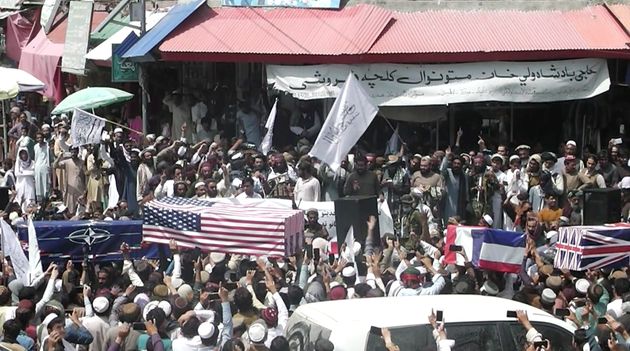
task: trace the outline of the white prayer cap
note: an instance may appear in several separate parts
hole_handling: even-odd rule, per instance
[[[114,129],[114,133],[123,133],[123,129],[118,127]]]
[[[195,184],[195,188],[201,187],[205,187],[207,185],[203,182],[198,182]]]
[[[526,149],[528,150],[532,148],[528,145],[523,144],[518,146],[517,146],[515,150],[516,151],[517,151],[521,149]]]
[[[552,290],[548,288],[545,288],[542,293],[541,295],[541,299],[542,301],[550,304],[555,302],[556,297],[557,297],[556,293]]]
[[[490,281],[486,280],[483,285],[480,289],[480,292],[484,292],[488,295],[492,296],[496,296],[499,292],[499,290],[496,284]]]
[[[108,141],[110,140],[110,136],[108,132],[107,131],[103,131],[101,136],[101,140],[104,141]]]
[[[348,278],[355,277],[356,275],[356,271],[354,267],[352,266],[348,266],[342,269],[342,276]]]
[[[199,336],[203,339],[211,339],[215,332],[215,326],[211,323],[206,321],[206,322],[201,323],[198,328],[198,332]]]
[[[133,148],[132,147],[131,152],[136,152],[134,153],[140,154],[141,152],[141,150],[137,148]]]
[[[312,244],[313,249],[319,249],[321,253],[326,253],[327,251],[328,242],[324,239],[320,237],[318,237],[313,239]]]
[[[155,140],[156,136],[155,134],[148,134],[147,136],[146,134],[146,139],[149,140]]]
[[[581,294],[586,295],[590,286],[590,285],[589,281],[583,278],[579,279],[578,279],[575,284],[576,291]]]
[[[109,301],[106,297],[100,296],[96,298],[95,298],[92,305],[93,305],[94,309],[97,313],[104,313],[109,307]]]
[[[184,146],[180,146],[177,152],[177,153],[179,157],[183,157],[185,154],[187,150],[188,149]]]
[[[41,128],[42,130],[45,129],[49,129],[51,128],[49,124],[43,124]]]
[[[172,284],[173,288],[177,289],[184,283],[182,279],[180,278],[173,278],[171,281],[171,286]]]
[[[577,143],[573,140],[570,140],[566,142],[567,147],[568,146],[572,146],[577,147]]]
[[[487,214],[484,214],[483,216],[483,220],[490,226],[494,225],[493,224],[493,220],[491,216]]]
[[[59,214],[64,212],[67,208],[67,206],[63,204],[62,204],[57,207],[57,213]]]
[[[510,155],[509,161],[510,163],[515,160],[520,160],[519,156],[517,155],[512,155],[511,157]]]
[[[63,113],[62,113],[60,117],[62,119],[68,119],[68,118],[67,114]]]
[[[630,187],[630,176],[627,176],[623,178],[620,183],[620,188],[623,189],[629,189]]]
[[[155,308],[157,308],[159,303],[158,301],[149,301],[145,306],[143,310],[143,317],[146,321],[148,313]]]
[[[217,263],[223,262],[225,260],[226,254],[224,253],[217,252],[214,252],[210,253],[210,258],[212,262]]]
[[[160,301],[157,307],[163,310],[166,316],[168,317],[170,316],[172,311],[172,307],[170,303],[167,301]]]
[[[158,143],[164,140],[166,138],[163,136],[159,136],[156,138],[156,142],[158,142]]]

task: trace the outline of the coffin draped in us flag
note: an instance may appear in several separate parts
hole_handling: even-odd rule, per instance
[[[562,227],[559,229],[558,240],[556,244],[556,252],[554,262],[556,268],[582,271],[590,269],[597,269],[607,267],[619,267],[628,265],[630,254],[630,224],[623,223],[622,223],[595,226],[584,226]]]
[[[166,244],[173,238],[181,247],[196,248],[207,251],[262,256],[289,256],[301,251],[303,241],[304,217],[302,210],[285,209],[260,206],[254,207],[229,203],[207,201],[198,199],[169,197],[150,201],[144,205],[143,239],[148,242]]]
[[[480,227],[448,225],[445,243],[445,254],[444,263],[451,264],[464,265],[464,261],[463,257],[450,250],[450,245],[457,245],[462,247],[473,266],[478,268],[501,272],[519,273],[525,251],[525,245],[526,241],[523,233]]]

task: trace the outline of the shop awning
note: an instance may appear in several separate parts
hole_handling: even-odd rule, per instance
[[[205,4],[206,0],[195,0],[191,2],[174,6],[162,20],[158,22],[154,28],[143,36],[138,42],[122,55],[123,58],[137,58],[145,56],[176,28],[203,4]]]
[[[87,59],[95,61],[110,61],[112,56],[112,44],[120,44],[133,32],[139,36],[140,31],[131,27],[122,27],[115,33],[106,40],[88,52],[86,56]],[[146,19],[146,29],[151,30],[161,19],[167,15],[167,12],[160,12],[156,13],[148,13]],[[137,27],[141,24],[138,22],[130,22],[130,24]]]
[[[255,54],[257,61],[266,62],[279,56],[286,55],[303,57],[310,56],[334,56],[343,54],[356,55],[366,53],[378,38],[392,19],[391,11],[372,5],[359,5],[338,10],[326,10],[287,8],[270,10],[258,8],[204,8],[196,13],[169,36],[159,48],[164,60],[177,61],[177,60],[236,61],[251,60],[251,54]]]
[[[517,11],[513,10],[491,11],[432,11],[408,13],[396,13],[396,23],[388,29],[370,50],[370,54],[385,57],[396,57],[405,62],[432,61],[454,61],[554,59],[563,58],[596,57],[614,57],[618,54],[630,54],[627,44],[630,40],[628,35],[604,6],[594,6],[572,11]]]
[[[42,92],[45,96],[53,98],[58,102],[63,98],[62,94],[60,81],[61,77],[59,67],[61,58],[63,54],[67,24],[67,17],[46,36],[45,31],[41,28],[36,37],[23,48],[20,59],[19,68],[28,72],[46,84],[46,90]],[[92,29],[99,25],[102,20],[107,16],[107,12],[93,12],[92,17]]]
[[[42,92],[44,96],[55,98],[56,101],[60,101],[62,97],[61,93],[56,87],[61,83],[55,80],[60,78],[56,71],[58,71],[59,61],[63,53],[64,43],[56,43],[48,39],[43,29],[38,32],[36,37],[23,48],[19,64],[19,68],[28,72],[46,84],[46,89]]]

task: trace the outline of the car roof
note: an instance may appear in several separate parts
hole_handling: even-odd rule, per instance
[[[445,323],[492,321],[516,321],[516,318],[507,318],[506,311],[526,310],[531,322],[546,322],[556,325],[573,332],[573,328],[567,323],[558,319],[546,312],[531,306],[515,301],[503,298],[475,295],[427,295],[424,296],[368,298],[332,301],[313,303],[300,306],[294,313],[306,319],[321,325],[364,324],[368,326],[389,327],[424,324],[428,324],[428,317],[432,310],[443,310],[443,318]]]

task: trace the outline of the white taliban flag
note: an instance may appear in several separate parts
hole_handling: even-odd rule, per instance
[[[101,132],[105,125],[105,120],[102,118],[79,109],[75,108],[73,113],[70,133],[71,137],[72,145],[76,147],[89,144],[99,144],[101,141]]]
[[[265,127],[267,131],[260,145],[259,151],[262,151],[263,155],[267,155],[272,146],[273,131],[277,110],[277,104],[278,100],[276,99],[268,117]]]
[[[394,233],[394,224],[392,215],[387,200],[379,203],[378,209],[379,219],[379,229],[381,238],[387,233]]]
[[[41,259],[40,251],[37,238],[36,231],[31,217],[29,217],[28,222],[28,236],[29,266],[29,285],[37,277],[43,274],[42,264]]]
[[[340,94],[335,101],[309,154],[318,158],[328,164],[332,170],[337,171],[343,159],[369,126],[378,111],[378,107],[372,100],[357,80],[351,71]]]
[[[17,279],[26,285],[29,283],[28,272],[29,262],[23,250],[17,235],[10,226],[10,225],[0,218],[0,226],[2,234],[1,237],[1,246],[3,251],[4,257],[10,257],[12,267]]]

